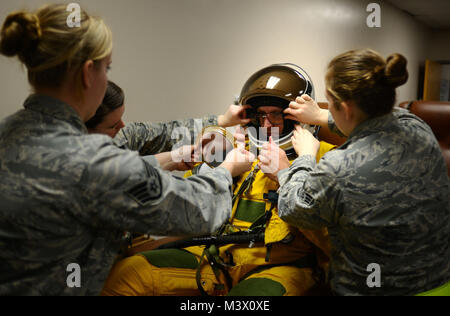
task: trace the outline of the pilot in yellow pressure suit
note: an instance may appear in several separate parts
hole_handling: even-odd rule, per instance
[[[233,295],[269,296],[323,294],[326,287],[326,274],[330,249],[326,230],[316,231],[299,230],[283,222],[277,215],[277,191],[279,187],[277,180],[263,173],[255,162],[252,170],[235,179],[232,216],[228,222],[214,236],[192,238],[165,245],[157,249],[137,254],[119,261],[112,270],[105,284],[102,295]],[[314,89],[308,75],[301,68],[294,65],[280,64],[267,67],[254,74],[245,84],[240,97],[240,104],[251,105],[246,114],[253,119],[248,129],[249,145],[251,149],[258,149],[269,136],[273,136],[277,143],[286,153],[291,162],[295,159],[295,153],[290,142],[294,122],[284,119],[282,112],[297,95],[308,94],[314,97]],[[322,141],[317,160],[334,147]],[[193,173],[201,173],[205,163],[194,168]],[[272,134],[273,127],[278,128],[280,138]]]

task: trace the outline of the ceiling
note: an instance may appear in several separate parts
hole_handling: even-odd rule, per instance
[[[410,15],[416,20],[432,29],[439,30],[450,30],[450,0],[385,0],[389,3]]]

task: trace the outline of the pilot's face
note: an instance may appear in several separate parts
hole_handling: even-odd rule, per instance
[[[273,128],[278,128],[278,135],[281,135],[283,133],[284,125],[284,120],[283,109],[279,107],[275,106],[262,106],[257,109],[257,114],[259,121],[260,127],[267,128],[267,132],[267,138],[272,135]],[[263,134],[266,130],[266,129],[263,129]]]

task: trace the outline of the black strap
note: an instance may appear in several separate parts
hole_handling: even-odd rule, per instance
[[[259,169],[258,165],[256,165],[253,170],[249,173],[239,188],[238,192],[237,193],[233,195],[232,202],[232,206],[234,207],[236,201],[240,198],[242,194],[247,193],[251,188],[255,179],[256,175],[260,169]]]
[[[208,296],[207,292],[204,289],[201,283],[201,270],[203,261],[206,254],[207,248],[205,248],[201,256],[198,267],[196,271],[196,280],[197,286],[202,296]]]
[[[232,286],[232,279],[228,271],[225,263],[220,259],[218,252],[216,255],[212,255],[209,247],[205,247],[200,260],[199,265],[196,272],[196,278],[197,286],[202,296],[209,296],[209,294],[205,291],[201,282],[201,272],[202,264],[206,255],[209,264],[213,270],[215,276],[217,281],[220,282],[220,272],[222,272],[225,278],[226,284],[230,290]],[[216,247],[214,245],[210,247],[212,247]],[[218,249],[215,250],[218,251]]]

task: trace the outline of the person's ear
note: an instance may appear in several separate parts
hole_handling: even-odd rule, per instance
[[[82,83],[84,88],[91,88],[94,82],[94,78],[95,66],[93,61],[91,60],[89,60],[85,62],[82,67],[82,77],[81,75]]]
[[[346,101],[344,101],[340,103],[341,108],[344,113],[344,116],[347,121],[350,121],[353,116],[353,104],[350,103]]]

